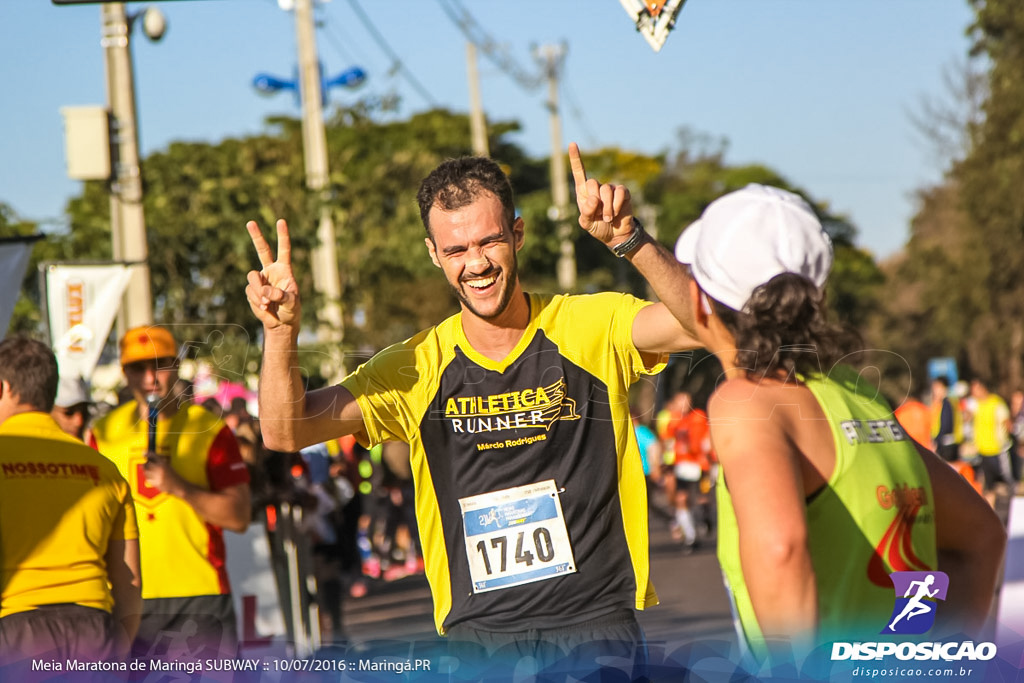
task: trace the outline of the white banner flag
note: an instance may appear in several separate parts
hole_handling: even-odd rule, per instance
[[[130,276],[128,268],[121,264],[95,265],[50,264],[46,273],[47,302],[51,337],[62,375],[79,376],[88,380],[96,366],[117,312]]]
[[[22,290],[22,282],[29,259],[33,241],[25,241],[13,241],[0,243],[0,339],[6,334],[15,305]]]

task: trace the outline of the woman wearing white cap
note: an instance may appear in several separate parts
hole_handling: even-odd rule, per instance
[[[894,606],[893,572],[945,572],[950,588],[937,612],[942,625],[936,636],[977,630],[985,620],[992,599],[1006,537],[999,520],[977,494],[939,458],[907,437],[876,390],[842,361],[852,335],[828,321],[822,290],[832,263],[832,244],[811,207],[799,196],[777,188],[753,184],[715,200],[677,242],[676,258],[689,267],[669,265],[668,251],[646,238],[631,212],[628,190],[587,179],[575,145],[570,150],[582,226],[607,244],[639,242],[628,255],[673,312],[720,361],[725,373],[709,403],[712,440],[724,473],[719,492],[719,556],[735,608],[741,642],[758,661],[780,661],[833,641],[883,640]],[[932,625],[921,617],[913,633],[923,633]]]

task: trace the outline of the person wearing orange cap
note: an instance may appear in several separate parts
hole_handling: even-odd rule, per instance
[[[178,379],[178,347],[169,330],[158,326],[140,326],[127,331],[120,343],[120,360],[132,398],[93,424],[89,443],[114,462],[132,487],[138,519],[142,557],[143,607],[140,629],[132,648],[136,657],[234,657],[237,653],[237,629],[227,573],[223,529],[241,533],[247,529],[251,514],[249,476],[234,435],[220,418],[202,407],[182,402],[173,390]],[[188,652],[169,652],[166,640],[189,634],[188,643],[198,644]],[[150,423],[155,422],[155,442],[151,449]]]

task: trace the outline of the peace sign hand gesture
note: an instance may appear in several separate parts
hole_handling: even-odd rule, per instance
[[[575,183],[577,204],[580,211],[579,225],[610,248],[626,240],[633,232],[631,200],[629,190],[623,185],[602,184],[594,178],[588,180],[577,143],[569,143],[569,154],[570,165]]]
[[[291,267],[290,240],[286,221],[280,218],[276,224],[278,243],[278,254],[276,260],[256,221],[250,221],[245,225],[255,247],[262,266],[260,271],[252,270],[247,275],[246,297],[254,314],[263,324],[266,331],[279,330],[289,330],[293,336],[297,336],[300,324],[300,305],[299,290]]]

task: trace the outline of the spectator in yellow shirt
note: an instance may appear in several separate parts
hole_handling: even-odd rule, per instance
[[[48,345],[17,336],[0,342],[0,665],[12,681],[22,679],[16,673],[41,655],[54,660],[96,661],[124,657],[138,627],[141,607],[141,587],[138,533],[132,496],[125,480],[106,458],[62,430],[51,415],[58,384],[57,363]]]

